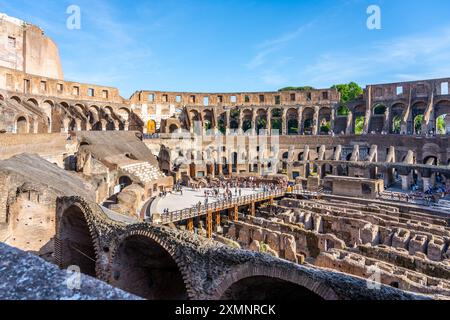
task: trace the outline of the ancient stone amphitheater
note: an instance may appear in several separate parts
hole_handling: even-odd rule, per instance
[[[36,26],[2,15],[0,22],[0,215],[0,251],[5,258],[0,263],[0,288],[17,287],[14,291],[0,289],[0,298],[17,299],[105,298],[110,299],[203,299],[286,300],[317,299],[345,300],[402,299],[450,299],[450,202],[447,197],[450,181],[450,111],[449,78],[367,86],[361,96],[342,109],[339,92],[334,89],[247,93],[189,93],[138,91],[128,99],[121,98],[117,88],[64,81],[56,44]],[[64,278],[54,265],[62,269],[79,270],[86,285],[80,289],[54,288],[37,279],[46,272]],[[229,191],[231,195],[220,197],[208,196],[205,191]],[[33,55],[33,48],[41,50],[39,58]],[[25,274],[27,281],[14,281]],[[43,272],[33,274],[39,264]],[[106,283],[96,284],[90,276]]]

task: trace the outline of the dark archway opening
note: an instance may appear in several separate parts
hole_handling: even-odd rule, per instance
[[[112,275],[111,284],[124,290],[150,300],[187,300],[188,296],[182,276],[175,262],[169,253],[155,241],[145,236],[131,236],[122,242],[119,247],[112,266]]]
[[[133,183],[130,177],[126,176],[121,176],[119,179],[119,183],[121,187],[122,190],[127,187],[131,185]]]
[[[96,258],[94,246],[88,226],[83,213],[77,206],[72,206],[63,213],[60,225],[60,230],[61,256],[60,265],[64,270],[70,266],[78,266],[83,274],[95,277],[96,275]]]
[[[27,127],[28,125],[27,121],[25,117],[19,117],[17,120],[17,130],[16,130],[18,134],[24,134],[28,133]]]
[[[263,300],[286,301],[311,300],[323,300],[323,298],[305,287],[283,280],[265,276],[256,276],[245,278],[232,284],[225,292],[222,296],[220,300],[250,300],[259,301]]]

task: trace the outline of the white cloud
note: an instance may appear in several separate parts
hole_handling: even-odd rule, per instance
[[[248,69],[255,69],[264,65],[265,65],[268,60],[267,57],[271,54],[283,48],[284,45],[297,38],[305,31],[311,27],[315,23],[311,22],[301,26],[293,32],[287,33],[282,35],[275,39],[269,40],[264,41],[264,42],[257,46],[260,50],[250,61],[250,62],[245,65]]]
[[[373,78],[382,74],[391,75],[384,81],[401,81],[448,76],[450,69],[450,26],[429,34],[417,34],[378,43],[362,48],[346,48],[346,52],[321,55],[316,62],[298,73],[299,78],[308,80],[311,85],[320,86],[328,86],[333,83],[353,80]]]

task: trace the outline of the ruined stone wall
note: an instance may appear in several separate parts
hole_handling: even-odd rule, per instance
[[[63,79],[63,73],[57,45],[51,39],[44,35],[44,32],[38,27],[0,13],[0,66],[1,66],[28,73],[56,79]],[[5,88],[1,84],[0,88]]]
[[[63,79],[29,73],[4,67],[0,67],[0,89],[15,92],[19,97],[24,94],[29,95],[44,96],[49,98],[81,100],[92,102],[123,103],[126,101],[121,97],[118,89],[116,88],[98,85],[76,82],[64,81]]]
[[[61,133],[59,134],[28,134],[24,135],[4,134],[0,134],[0,160],[4,160],[23,153],[33,153],[37,154],[53,163],[55,163],[64,169],[64,160],[70,153],[70,146],[71,142],[67,141],[68,135]]]

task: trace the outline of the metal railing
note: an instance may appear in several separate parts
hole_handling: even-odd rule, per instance
[[[238,206],[247,205],[256,202],[268,200],[272,198],[284,196],[286,192],[286,189],[279,189],[271,191],[263,192],[255,194],[238,197],[233,197],[229,199],[225,200],[216,201],[209,204],[205,205],[204,204],[192,207],[167,213],[161,214],[161,223],[164,224],[181,221],[200,216],[205,215],[209,212],[215,212],[224,210]]]

